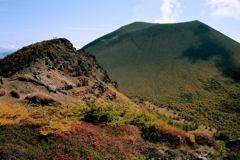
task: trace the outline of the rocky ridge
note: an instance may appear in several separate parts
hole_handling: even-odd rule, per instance
[[[24,47],[16,52],[0,60],[0,75],[1,79],[0,92],[0,100],[19,102],[28,103],[26,104],[58,105],[65,103],[73,103],[77,101],[81,101],[84,102],[96,99],[107,101],[112,101],[117,99],[115,90],[117,83],[111,81],[105,70],[99,65],[94,56],[82,50],[76,51],[71,42],[63,38],[59,38],[40,42]]]

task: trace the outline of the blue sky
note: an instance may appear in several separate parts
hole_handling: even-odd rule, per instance
[[[63,37],[69,39],[77,49],[81,47],[101,36],[113,31],[124,25],[137,21],[141,21],[153,23],[173,23],[198,20],[212,27],[235,40],[240,42],[240,0],[0,0],[0,53],[9,50],[16,50],[22,47],[39,41],[51,39],[54,37]]]

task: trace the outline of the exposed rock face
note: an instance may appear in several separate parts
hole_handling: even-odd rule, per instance
[[[25,97],[32,102],[39,103],[43,105],[48,105],[51,103],[49,99],[46,99],[46,96],[52,99],[56,99],[61,103],[71,103],[79,100],[84,101],[94,100],[99,98],[112,101],[117,98],[115,93],[107,88],[117,86],[117,82],[112,82],[107,73],[97,62],[94,56],[82,50],[77,51],[67,39],[61,38],[40,42],[24,47],[16,52],[0,60],[0,76],[5,77],[6,83],[4,85],[5,89],[1,89],[0,95],[4,95],[7,90],[13,98],[17,98],[20,100],[25,100],[19,96],[21,92],[22,97]],[[34,95],[32,98],[29,94]]]
[[[66,39],[61,38],[59,39],[55,39],[47,41],[39,42],[23,48],[13,54],[9,55],[3,59],[0,60],[0,75],[7,77],[13,76],[15,74],[26,73],[27,68],[27,73],[32,72],[32,77],[39,80],[40,76],[39,75],[43,69],[43,67],[48,70],[58,70],[63,72],[73,77],[81,76],[83,75],[88,77],[92,77],[96,79],[100,79],[106,83],[110,83],[111,81],[108,76],[105,70],[99,65],[94,56],[88,53],[81,50],[76,51],[72,44]],[[34,69],[35,64],[36,65],[40,63],[41,65],[37,67],[36,66],[37,70]],[[17,63],[14,62],[17,60]]]

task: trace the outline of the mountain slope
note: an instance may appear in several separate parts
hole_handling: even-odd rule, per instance
[[[118,81],[119,90],[129,96],[140,96],[153,101],[160,106],[172,108],[179,112],[183,115],[187,114],[190,119],[200,120],[216,127],[220,127],[229,128],[223,123],[229,123],[231,127],[234,131],[238,131],[238,127],[240,123],[238,119],[240,107],[237,102],[240,102],[239,94],[240,84],[240,44],[208,26],[198,21],[173,24],[156,24],[137,22],[124,26],[115,31],[97,39],[82,48],[94,55],[99,62],[107,71],[111,78]],[[223,117],[232,117],[227,120]]]
[[[192,70],[191,68],[196,66],[198,70],[207,70],[205,69],[217,70],[215,63],[212,59],[216,57],[223,58],[229,58],[229,63],[232,63],[232,52],[237,53],[240,51],[240,45],[237,43],[198,21],[193,22],[174,24],[148,24],[137,22],[123,27],[84,46],[83,48],[96,56],[102,66],[107,69],[111,77],[118,80],[120,89],[126,93],[131,93],[133,87],[135,89],[143,82],[152,89],[144,91],[144,93],[148,92],[153,93],[153,91],[158,92],[160,87],[163,87],[163,90],[170,90],[166,88],[182,86],[175,82],[170,82],[169,86],[164,87],[159,84],[154,85],[154,83],[147,81],[143,81],[144,77],[148,78],[152,77],[153,80],[162,79],[161,81],[167,81],[170,79],[175,79],[175,76],[164,72],[179,70],[179,66],[183,72],[176,76],[181,78],[186,77],[190,77]],[[133,77],[133,82],[129,82],[133,84],[132,88],[126,81]],[[238,75],[229,75],[237,81],[239,82]],[[226,66],[222,66],[223,68],[218,67],[222,73],[226,74],[224,68]],[[197,83],[192,82],[194,86],[198,87]],[[223,62],[219,61],[220,65],[224,64]],[[211,65],[208,68],[205,64]],[[186,79],[191,82],[191,78]],[[185,73],[186,69],[190,72]]]

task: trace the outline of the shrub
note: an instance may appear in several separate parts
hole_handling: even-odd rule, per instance
[[[145,144],[141,137],[140,133],[137,127],[130,125],[112,126],[106,123],[95,126],[86,122],[81,124],[77,124],[72,126],[69,131],[65,132],[49,134],[50,135],[41,135],[37,127],[30,125],[12,125],[4,126],[0,127],[0,159],[67,159],[71,160],[76,159],[133,159],[142,159],[145,157],[141,154],[145,151]]]
[[[229,131],[223,130],[219,130],[214,134],[214,138],[218,140],[221,140],[226,141],[230,140],[231,134]]]
[[[177,145],[179,145],[183,143],[186,143],[187,141],[187,136],[183,133],[171,130],[165,129],[166,128],[156,127],[156,131],[159,138],[162,139],[166,139],[166,141],[174,143]]]
[[[170,129],[160,127],[156,127],[152,126],[153,127],[143,128],[142,131],[142,135],[144,139],[149,141],[156,142],[167,142],[171,144],[177,145],[178,146],[182,144],[187,144],[196,142],[195,141],[194,136],[190,134],[185,134],[182,132],[177,131]]]
[[[203,134],[204,133],[192,133],[194,134],[196,143],[200,145],[214,146],[214,139],[208,136]]]
[[[142,157],[141,151],[142,153],[144,150],[144,143],[141,138],[139,131],[136,127],[129,125],[116,126],[114,127],[110,125],[105,123],[103,124],[99,124],[99,126],[95,126],[91,124],[85,123],[80,124],[72,126],[71,130],[69,132],[59,133],[55,136],[56,140],[60,141],[63,145],[57,149],[57,153],[61,155],[68,155],[72,158],[80,158],[85,159],[89,158],[89,156],[93,159],[130,159],[134,157],[138,157],[138,158]],[[74,150],[77,154],[73,153]]]
[[[7,103],[0,101],[0,110],[1,108],[0,117],[0,126],[4,125],[17,124],[21,122],[27,121],[31,119],[30,116],[30,115],[26,109],[26,108],[18,104],[13,104]]]

